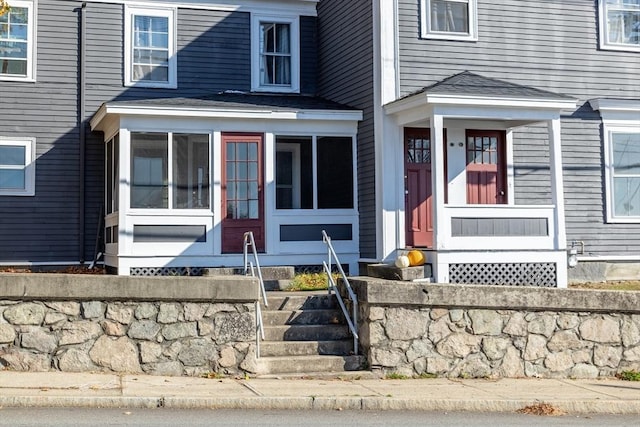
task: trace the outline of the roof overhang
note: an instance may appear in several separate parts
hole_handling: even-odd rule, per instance
[[[360,121],[363,117],[362,110],[328,110],[285,108],[238,108],[171,106],[163,106],[129,103],[125,105],[116,102],[103,104],[90,121],[91,130],[103,130],[103,125],[112,118],[125,116],[130,117],[160,117],[183,118],[228,119],[261,120],[307,120],[330,121]]]
[[[622,99],[600,98],[589,100],[589,103],[594,111],[599,111],[603,120],[622,120],[626,121],[630,120],[640,122],[640,99]]]

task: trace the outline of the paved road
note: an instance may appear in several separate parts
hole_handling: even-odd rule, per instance
[[[602,427],[632,426],[637,427],[639,423],[637,415],[544,416],[524,415],[515,413],[433,412],[409,411],[328,411],[310,410],[306,411],[266,410],[201,410],[135,409],[11,408],[2,408],[0,412],[0,426],[23,427],[49,427],[58,426],[91,427],[131,426],[154,427],[248,426],[252,427],[263,426],[272,427],[293,426],[335,427],[366,426],[370,427],[387,426],[485,426],[489,427],[508,426],[567,426]]]

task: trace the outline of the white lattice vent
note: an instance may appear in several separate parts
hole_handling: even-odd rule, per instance
[[[556,266],[555,263],[505,263],[483,264],[467,263],[469,264],[449,264],[449,283],[464,284],[501,285],[514,286],[526,286],[555,287],[557,282]]]
[[[201,276],[203,272],[203,268],[199,267],[132,267],[130,270],[130,275],[133,276]]]

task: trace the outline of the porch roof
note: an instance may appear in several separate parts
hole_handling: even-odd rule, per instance
[[[466,71],[450,77],[405,96],[386,105],[385,109],[389,114],[400,113],[416,107],[424,106],[487,107],[516,109],[547,110],[559,111],[576,108],[577,100],[569,96],[497,79],[485,77],[471,72]]]
[[[250,93],[234,91],[227,91],[218,93],[199,96],[113,101],[104,103],[90,121],[92,130],[102,130],[104,120],[107,116],[118,115],[193,117],[267,119],[304,119],[327,120],[348,120],[357,121],[362,120],[362,111],[349,106],[318,97],[288,94]]]

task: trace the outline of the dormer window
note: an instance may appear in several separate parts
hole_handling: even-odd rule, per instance
[[[299,33],[298,18],[289,18],[258,16],[252,16],[252,90],[270,92],[299,92]]]
[[[476,0],[421,0],[422,24],[422,37],[426,38],[456,40],[468,40],[473,41],[477,40],[477,11]]]

